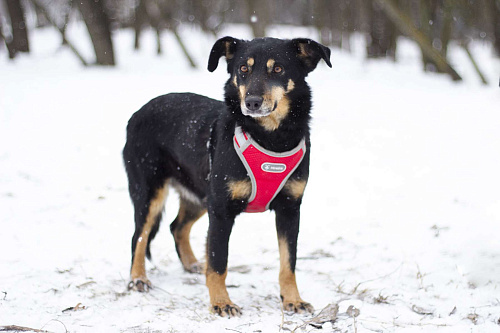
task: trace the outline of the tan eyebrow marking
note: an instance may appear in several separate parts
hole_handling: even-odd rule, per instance
[[[250,58],[247,60],[247,64],[250,68],[251,67],[253,66],[255,62],[254,58]]]
[[[274,59],[269,59],[266,64],[267,68],[268,68],[268,72],[271,72],[272,71],[274,67],[275,61]]]

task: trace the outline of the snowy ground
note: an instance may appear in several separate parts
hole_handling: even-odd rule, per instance
[[[421,73],[418,49],[408,41],[400,43],[398,64],[363,59],[362,39],[354,40],[352,55],[334,49],[332,56],[333,70],[322,65],[308,78],[314,94],[311,178],[304,198],[297,268],[298,285],[304,299],[315,305],[316,313],[329,304],[340,305],[337,322],[325,324],[322,332],[500,332],[500,130],[500,91],[498,87],[499,61],[492,58],[490,48],[477,42],[473,49],[492,84],[482,87],[461,49],[452,49],[452,60],[466,81],[457,85],[446,77]],[[59,37],[49,29],[33,32],[33,54],[8,63],[3,49],[0,61],[0,325],[19,325],[56,332],[269,332],[293,330],[312,317],[284,314],[280,311],[278,282],[278,250],[272,213],[250,214],[239,216],[230,243],[228,286],[231,298],[244,309],[242,318],[222,319],[210,313],[204,277],[183,272],[167,226],[176,214],[177,198],[171,195],[162,229],[153,244],[154,263],[147,270],[155,288],[148,295],[127,291],[133,218],[121,157],[126,123],[131,114],[151,98],[171,91],[191,91],[221,99],[226,73],[222,68],[211,74],[204,68],[214,38],[186,28],[187,42],[201,69],[190,69],[171,35],[164,35],[165,56],[154,55],[153,34],[145,35],[142,52],[132,53],[132,34],[124,31],[116,35],[119,66],[115,69],[94,68],[83,69],[69,50],[58,50]],[[206,216],[193,227],[192,242],[198,258],[203,258],[205,235],[208,223]],[[311,29],[277,29],[272,35],[283,37],[317,37]],[[90,57],[89,43],[79,27],[73,27],[69,37]],[[248,38],[249,31],[234,26],[223,33]],[[345,312],[351,304],[361,312],[355,319]],[[81,303],[79,311],[62,311]],[[321,331],[311,326],[303,326],[307,332]]]

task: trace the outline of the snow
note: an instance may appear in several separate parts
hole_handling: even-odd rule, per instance
[[[412,42],[403,40],[398,47],[398,63],[364,60],[362,37],[354,37],[351,52],[332,50],[333,70],[322,64],[308,79],[314,93],[311,175],[303,203],[298,250],[297,279],[302,298],[315,306],[316,314],[330,303],[340,306],[337,322],[324,324],[324,332],[500,332],[500,183],[500,130],[500,95],[497,83],[500,64],[489,46],[476,41],[472,49],[491,84],[482,87],[462,49],[451,47],[452,60],[466,81],[456,84],[443,75],[421,73],[418,50]],[[132,52],[133,36],[131,31],[116,32],[115,37],[119,66],[115,68],[82,68],[68,49],[58,49],[59,36],[50,29],[32,31],[32,54],[9,63],[3,50],[0,65],[0,254],[0,325],[17,325],[57,332],[274,332],[299,327],[312,316],[281,314],[278,283],[278,251],[273,213],[240,215],[230,240],[228,285],[231,299],[244,310],[241,318],[224,319],[211,314],[203,276],[183,272],[167,225],[176,215],[177,197],[171,193],[162,227],[152,246],[154,264],[148,264],[148,275],[155,288],[146,294],[127,291],[133,218],[121,156],[128,117],[151,98],[168,92],[190,91],[221,99],[226,75],[223,67],[212,73],[205,70],[208,54],[215,38],[187,26],[180,30],[200,68],[190,69],[172,35],[163,34],[165,55],[155,56],[154,33],[145,33],[141,52]],[[196,255],[202,260],[208,221],[204,216],[192,229],[192,243]],[[83,27],[73,24],[68,35],[88,59],[93,53]],[[276,37],[318,37],[313,29],[277,27],[269,32]],[[221,34],[249,38],[250,31],[247,27],[230,26]],[[361,312],[355,319],[346,312],[351,305]],[[81,303],[84,309],[62,312]],[[320,331],[311,326],[305,326],[308,332]]]

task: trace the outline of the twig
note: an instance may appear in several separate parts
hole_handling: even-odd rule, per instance
[[[84,305],[83,307],[81,303],[78,303],[76,306],[70,307],[63,310],[61,311],[63,312],[74,311],[85,310],[86,308]]]
[[[417,326],[420,327],[428,326],[441,327],[449,327],[449,325],[447,324],[429,323],[421,322],[417,323],[407,322],[396,322],[395,320],[391,322],[380,321],[376,320],[366,319],[359,319],[359,322],[376,323],[376,324],[391,325],[395,327]]]
[[[68,333],[67,327],[65,325],[62,321],[55,319],[51,319],[53,320],[49,320],[46,324],[42,326],[42,328],[46,326],[49,323],[53,321],[57,322],[63,325],[64,328],[66,333]],[[42,331],[45,332],[49,332],[47,331]]]
[[[186,57],[188,60],[192,68],[196,68],[197,67],[194,61],[190,55],[181,38],[178,32],[174,27],[172,30],[172,31],[183,52]]]
[[[353,322],[354,332],[357,333],[356,317],[358,317],[360,313],[359,309],[356,308],[352,305],[351,304],[348,308],[346,313],[351,317],[353,318]]]
[[[49,333],[49,331],[36,329],[25,327],[14,325],[9,325],[7,326],[0,326],[0,332],[16,331],[19,332],[42,332]]]
[[[363,284],[379,280],[384,279],[392,275],[398,271],[399,270],[400,270],[404,263],[402,262],[396,269],[392,271],[387,274],[371,279],[363,281],[359,283],[358,284],[356,288]]]
[[[483,74],[469,49],[469,44],[465,42],[461,43],[462,48],[464,49],[473,66],[475,70],[479,76],[481,80],[484,85],[487,85],[488,83],[484,75]]]

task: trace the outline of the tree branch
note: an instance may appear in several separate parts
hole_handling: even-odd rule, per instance
[[[48,22],[58,30],[61,34],[64,42],[68,45],[71,50],[77,57],[79,59],[83,66],[87,67],[89,65],[86,61],[77,50],[73,44],[69,41],[67,39],[65,35],[64,29],[60,28],[49,15],[49,14],[46,8],[40,3],[36,0],[30,0],[34,7],[43,12],[44,12]]]

